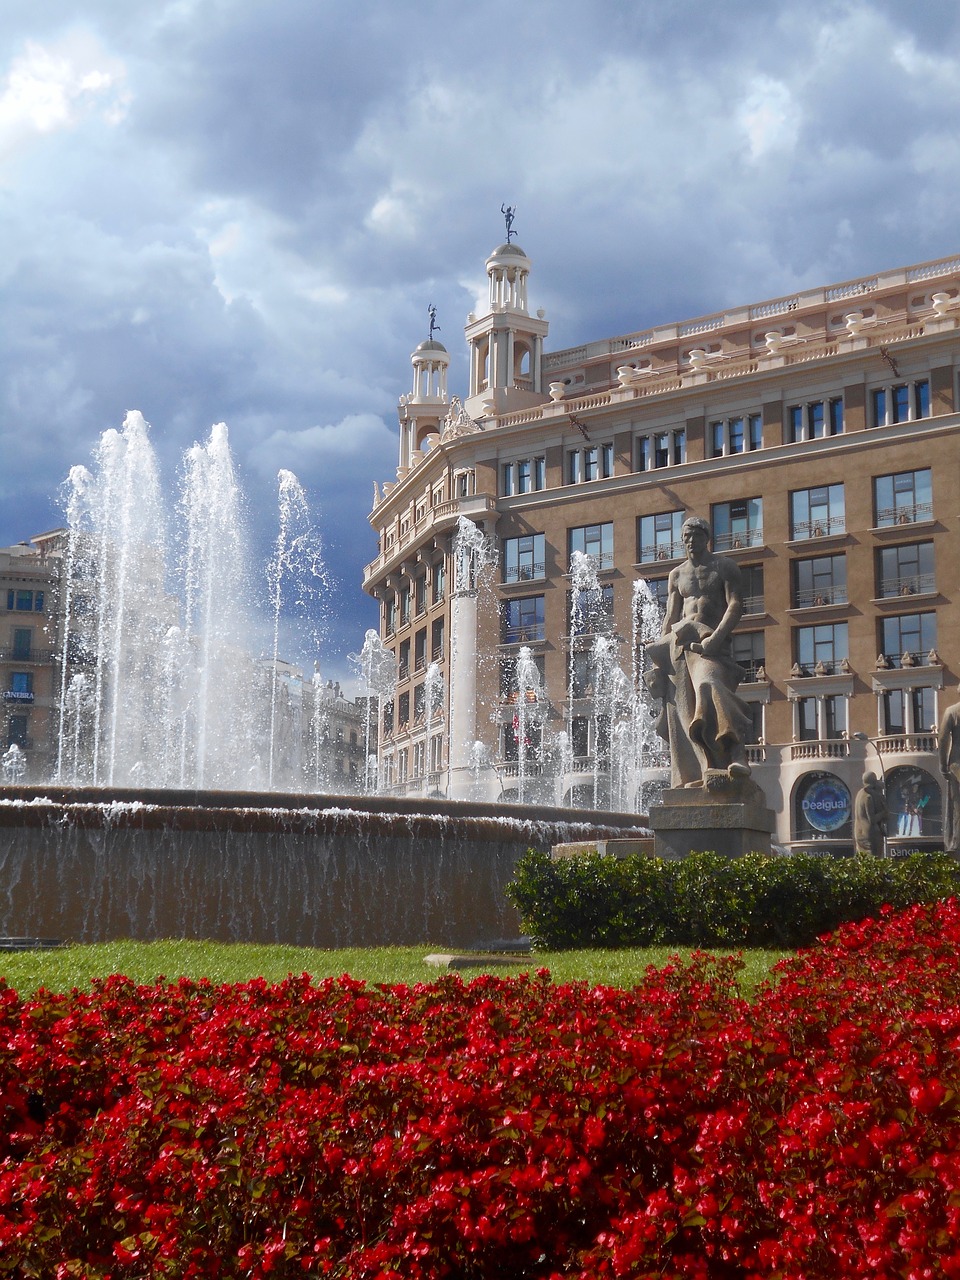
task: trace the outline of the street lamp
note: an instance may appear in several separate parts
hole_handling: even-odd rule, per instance
[[[885,857],[888,853],[887,840],[887,833],[889,817],[889,811],[886,782],[884,763],[879,747],[876,741],[863,732],[856,732],[851,735],[853,739],[871,745],[877,754],[880,770],[880,779],[883,791],[884,804],[887,814],[887,820],[884,825],[883,848]]]

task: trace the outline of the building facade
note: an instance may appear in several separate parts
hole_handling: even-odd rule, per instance
[[[884,775],[895,847],[930,847],[939,839],[942,798],[935,729],[944,708],[957,700],[960,654],[958,486],[960,482],[960,258],[908,267],[548,354],[546,319],[528,311],[529,258],[509,242],[488,258],[489,308],[466,322],[471,382],[461,402],[447,391],[448,353],[432,339],[413,352],[413,389],[400,400],[400,447],[397,480],[378,486],[371,518],[380,549],[365,571],[364,586],[380,603],[381,639],[397,656],[396,696],[382,706],[379,772],[388,789],[517,799],[517,777],[526,773],[524,798],[635,807],[636,788],[625,799],[616,714],[596,711],[607,662],[619,673],[619,722],[634,717],[643,666],[638,599],[665,599],[667,574],[681,560],[680,525],[692,513],[710,520],[714,549],[736,558],[744,575],[745,608],[733,649],[747,676],[740,690],[753,712],[752,767],[779,819],[778,840],[789,847],[851,848],[851,802],[866,768]],[[463,567],[464,517],[495,556],[496,568]],[[441,697],[428,696],[428,673],[442,685]]]
[[[17,771],[22,778],[34,779],[49,776],[56,761],[59,629],[57,607],[60,560],[59,533],[51,533],[0,550],[0,685],[4,718],[0,757],[14,747],[22,754]]]

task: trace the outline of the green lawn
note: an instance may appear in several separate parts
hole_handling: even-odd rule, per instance
[[[23,995],[42,987],[56,991],[87,987],[92,978],[122,973],[139,983],[151,984],[160,975],[171,981],[181,976],[207,978],[216,983],[235,983],[261,976],[270,982],[305,972],[317,978],[347,973],[371,983],[412,983],[432,981],[446,971],[424,963],[430,953],[450,953],[450,947],[436,946],[367,948],[324,950],[287,946],[185,941],[118,942],[0,955],[0,975]],[[508,973],[547,967],[556,981],[583,980],[593,984],[631,987],[640,981],[648,965],[663,966],[672,954],[689,955],[683,949],[663,947],[637,950],[595,950],[534,953],[518,967],[471,967],[461,971],[465,980],[481,972]],[[747,995],[785,952],[751,951],[744,953],[745,968],[741,979]]]

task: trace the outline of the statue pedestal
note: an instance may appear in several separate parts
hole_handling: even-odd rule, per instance
[[[724,771],[708,771],[702,787],[668,789],[662,794],[662,804],[650,807],[649,824],[655,835],[655,856],[667,859],[681,858],[695,852],[712,851],[727,857],[739,857],[752,852],[771,854],[771,834],[776,828],[774,812],[766,806],[761,788],[747,777],[730,779]]]

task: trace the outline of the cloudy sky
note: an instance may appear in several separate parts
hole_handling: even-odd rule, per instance
[[[531,305],[546,307],[552,349],[960,251],[960,6],[945,0],[509,0],[354,0],[3,0],[0,43],[0,545],[62,523],[55,495],[73,463],[88,461],[99,435],[137,408],[147,419],[171,496],[183,450],[226,421],[257,541],[265,556],[275,534],[277,471],[298,475],[322,530],[330,579],[331,628],[324,668],[337,675],[376,614],[358,584],[376,548],[367,519],[374,481],[392,478],[396,464],[396,397],[410,388],[409,353],[425,335],[431,302],[452,355],[451,390],[465,389],[462,324],[485,287],[484,258],[502,238],[501,203],[515,205],[518,240],[533,261]]]

